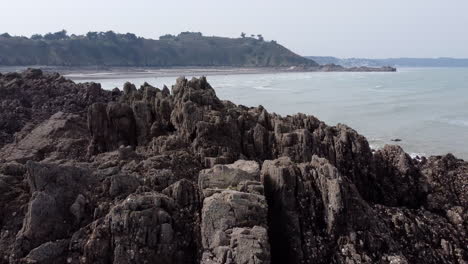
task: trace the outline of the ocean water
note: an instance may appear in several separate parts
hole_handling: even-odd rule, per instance
[[[270,112],[275,112],[282,115],[290,115],[300,112],[313,115],[331,125],[344,123],[366,136],[372,148],[376,149],[388,144],[398,144],[414,156],[419,155],[425,156],[451,153],[468,161],[468,68],[401,68],[395,73],[320,73],[316,72],[304,73],[246,74],[219,75],[207,76],[208,80],[217,92],[218,97],[248,106],[263,105]],[[104,89],[111,89],[117,87],[122,88],[124,82],[129,81],[138,85],[148,82],[158,88],[165,84],[169,87],[175,83],[176,77],[134,77],[126,75],[124,80],[117,75],[100,77],[95,75],[87,80],[86,75],[76,79],[77,82],[95,81],[100,83]],[[392,142],[398,138],[401,142]]]

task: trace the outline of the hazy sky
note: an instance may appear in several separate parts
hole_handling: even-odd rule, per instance
[[[121,33],[132,32],[142,37],[155,38],[167,33],[176,34],[182,31],[199,31],[206,35],[214,35],[236,37],[242,32],[250,34],[262,34],[268,40],[275,40],[301,55],[329,55],[341,57],[468,57],[468,0],[281,0],[166,0],[162,1],[148,0],[81,0],[77,1],[65,0],[0,0],[2,11],[0,18],[0,32],[29,36],[34,33],[55,32],[65,28],[69,33],[81,34],[90,31],[102,31],[113,30]]]

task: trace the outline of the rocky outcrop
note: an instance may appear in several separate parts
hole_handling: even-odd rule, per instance
[[[348,236],[350,230],[356,231],[361,230],[369,223],[370,208],[359,195],[354,185],[346,178],[341,176],[337,169],[324,159],[320,159],[314,156],[311,163],[296,164],[286,157],[271,161],[265,161],[262,170],[262,178],[269,207],[269,230],[272,243],[272,257],[280,263],[288,262],[293,263],[330,263],[337,258],[343,258],[341,250],[338,250],[341,240],[345,242],[344,238]]]
[[[468,213],[467,209],[468,201],[468,194],[467,190],[468,182],[468,163],[462,160],[458,159],[449,153],[448,155],[431,157],[422,161],[419,166],[428,184],[428,192],[425,205],[430,211],[438,213],[448,218],[451,223],[457,226],[467,226],[468,222]]]
[[[94,154],[104,151],[116,150],[121,143],[133,145],[139,142],[130,142],[129,138],[137,138],[131,134],[147,135],[140,145],[145,146],[144,142],[150,142],[152,148],[156,153],[182,148],[191,150],[205,166],[210,167],[216,164],[230,163],[242,158],[261,160],[283,156],[287,156],[298,162],[308,161],[315,154],[328,159],[353,180],[366,198],[374,199],[376,195],[366,187],[375,181],[375,174],[372,170],[372,154],[367,141],[355,131],[344,125],[330,127],[314,117],[301,114],[284,118],[276,115],[270,115],[263,107],[253,108],[238,107],[229,102],[222,102],[216,96],[214,90],[204,78],[189,81],[184,78],[179,78],[173,88],[172,96],[157,90],[153,93],[147,91],[152,87],[144,86],[138,90],[127,85],[120,106],[128,109],[135,100],[145,100],[152,110],[142,116],[137,112],[128,110],[124,124],[113,129],[108,126],[109,119],[94,112],[109,113],[103,105],[92,105],[88,114],[88,122],[93,139],[91,146]],[[146,120],[149,115],[155,118],[148,120],[154,127],[161,123],[170,124],[165,126],[166,133],[171,135],[148,134],[146,128],[137,125],[134,133],[134,126],[128,126],[134,122],[132,116],[137,120]],[[162,109],[157,107],[162,97],[167,105]],[[120,140],[111,133],[124,135],[125,140]],[[170,109],[170,121],[166,118]],[[155,117],[165,117],[160,121]],[[146,94],[156,94],[152,97]],[[100,107],[99,111],[93,110]],[[104,124],[102,128],[99,124]]]
[[[180,184],[176,188],[184,188],[176,191],[176,196],[172,198],[161,193],[151,192],[138,193],[129,195],[125,200],[114,206],[104,218],[93,223],[91,227],[91,234],[82,241],[74,241],[84,246],[83,253],[85,260],[80,263],[145,263],[150,260],[156,263],[196,263],[197,257],[199,231],[197,225],[196,213],[200,202],[196,199],[188,202],[180,198],[187,195],[197,198],[196,187]],[[187,192],[182,197],[180,192]]]
[[[27,179],[31,194],[31,196],[24,219],[22,228],[16,236],[16,240],[13,247],[12,259],[22,258],[34,249],[45,243],[61,239],[68,238],[72,230],[83,221],[89,221],[91,208],[87,207],[89,192],[94,180],[87,170],[70,167],[59,167],[55,165],[44,165],[30,161],[26,165],[27,171]],[[36,252],[43,250],[37,249]]]
[[[196,184],[186,180],[178,181],[160,192],[145,189],[138,180],[129,175],[115,174],[105,171],[97,171],[93,173],[89,170],[73,167],[41,164],[28,161],[26,175],[29,187],[32,194],[25,213],[22,227],[15,236],[8,256],[11,263],[61,263],[65,260],[69,263],[108,263],[111,259],[113,263],[144,263],[147,259],[157,258],[163,263],[193,263],[200,258],[200,225],[201,193]],[[4,167],[12,170],[13,164]],[[17,165],[20,171],[22,165]]]
[[[205,197],[209,197],[214,193],[227,189],[231,189],[253,193],[263,194],[263,188],[261,187],[256,190],[253,188],[259,180],[259,167],[257,162],[253,161],[247,161],[239,160],[232,164],[226,165],[215,165],[213,168],[202,170],[199,175],[198,185],[203,191]]]
[[[3,158],[8,161],[12,161],[25,162],[29,160],[39,161],[46,160],[81,160],[85,159],[84,153],[86,152],[86,146],[89,140],[89,134],[86,128],[86,123],[85,119],[76,114],[57,112],[48,119],[36,126],[31,132],[15,142],[6,145],[0,154],[0,158]]]
[[[376,184],[380,189],[378,193],[380,196],[378,202],[390,206],[404,206],[414,208],[418,208],[424,204],[427,190],[427,180],[416,167],[416,162],[408,154],[404,152],[402,148],[398,146],[387,145],[382,149],[377,151],[374,156],[376,167]]]
[[[88,127],[93,137],[89,147],[89,154],[91,155],[114,150],[121,146],[136,146],[136,122],[134,117],[132,108],[128,104],[115,103],[113,102],[107,105],[101,103],[93,104],[88,111]]]
[[[7,143],[17,141],[25,136],[40,123],[44,121],[54,114],[60,111],[62,112],[78,114],[82,116],[86,111],[88,106],[97,102],[109,102],[113,96],[111,92],[102,90],[99,84],[92,83],[80,84],[75,84],[71,81],[66,79],[58,74],[43,73],[40,69],[30,69],[22,73],[8,73],[0,77],[0,122],[0,147]]]
[[[439,263],[462,263],[466,257],[463,249],[466,239],[462,236],[454,235],[458,232],[466,233],[465,229],[449,224],[447,220],[422,209],[414,210],[370,204],[362,199],[356,187],[333,166],[326,160],[314,156],[310,163],[297,164],[286,158],[265,162],[262,171],[262,177],[269,208],[269,233],[272,244],[272,258],[279,263],[414,263],[422,262]]]
[[[201,228],[203,251],[201,263],[205,264],[224,263],[244,263],[249,264],[260,263],[265,264],[270,263],[270,249],[267,231],[267,204],[263,192],[263,188],[259,182],[259,167],[256,162],[238,161],[230,165],[217,165],[212,169],[202,170],[199,177],[199,185],[202,189],[205,196],[203,204]],[[253,186],[257,188],[248,188]]]
[[[146,84],[139,88],[127,82],[121,91],[102,91],[97,84],[75,84],[57,75],[29,70],[23,73],[0,75],[0,135],[2,139],[0,153],[0,263],[203,263],[464,263],[468,262],[467,239],[467,195],[468,163],[451,155],[413,159],[399,147],[389,145],[372,153],[366,138],[344,124],[329,126],[315,117],[302,114],[284,117],[270,113],[262,107],[247,107],[220,100],[205,78],[188,80],[180,77],[170,91],[167,87],[159,89]]]
[[[12,247],[16,238],[16,235],[22,227],[25,213],[30,197],[27,183],[25,183],[24,178],[26,172],[26,168],[24,165],[14,162],[10,162],[6,163],[0,162],[0,232],[1,236],[0,243],[0,263],[8,263],[8,259],[10,258]]]

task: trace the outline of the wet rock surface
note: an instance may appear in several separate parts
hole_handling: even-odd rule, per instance
[[[25,72],[0,75],[0,263],[266,263],[467,263],[468,185],[468,163],[451,155],[413,159],[397,146],[386,146],[373,154],[366,139],[345,125],[329,126],[312,116],[301,114],[283,117],[269,113],[262,107],[247,107],[220,100],[205,78],[188,80],[180,77],[171,90],[145,84],[139,88],[127,82],[121,91],[103,91],[98,84],[75,84],[59,75],[31,69]]]

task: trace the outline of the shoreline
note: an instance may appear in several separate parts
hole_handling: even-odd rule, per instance
[[[157,67],[94,67],[92,66],[76,67],[47,66],[34,65],[30,66],[0,66],[0,72],[20,72],[30,68],[35,68],[43,70],[45,72],[57,72],[67,78],[71,78],[76,80],[109,79],[121,78],[123,79],[131,77],[141,78],[150,76],[153,77],[169,77],[188,76],[225,75],[258,74],[292,73],[301,72],[396,72],[395,68],[388,67],[376,68],[361,67],[355,68],[346,68],[335,65],[325,65],[315,68],[293,67],[233,67],[229,66],[201,67],[169,67],[165,68]]]
[[[292,72],[284,69],[270,68],[257,68],[217,67],[209,68],[211,67],[180,67],[176,68],[113,68],[106,70],[99,70],[95,71],[86,69],[80,71],[79,69],[63,72],[64,77],[76,80],[110,79],[144,78],[145,77],[172,77],[187,76],[232,75],[255,74],[271,74]]]

